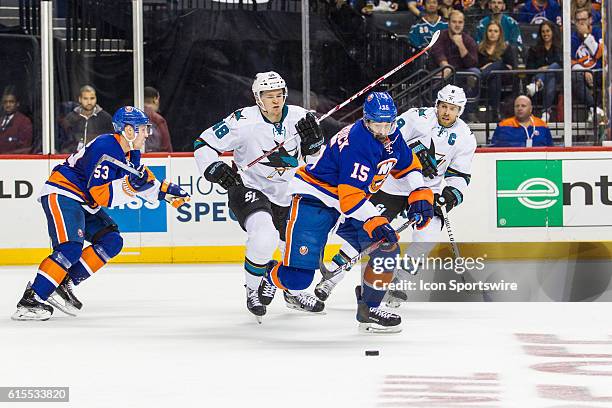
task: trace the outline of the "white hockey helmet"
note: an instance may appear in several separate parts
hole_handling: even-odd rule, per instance
[[[449,84],[447,85],[438,92],[436,102],[435,100],[435,104],[436,108],[439,102],[445,102],[450,104],[455,105],[460,107],[459,116],[463,113],[465,106],[467,102],[467,98],[463,89],[457,86]]]
[[[254,95],[255,100],[258,106],[265,112],[265,109],[261,99],[261,92],[280,89],[284,90],[283,91],[283,96],[285,101],[288,94],[288,90],[285,82],[283,78],[277,73],[273,71],[268,71],[270,72],[257,73],[254,81],[252,87],[252,91]]]

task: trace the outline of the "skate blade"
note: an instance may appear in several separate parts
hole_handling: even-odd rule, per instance
[[[47,300],[47,302],[64,313],[70,316],[75,317],[77,316],[78,309],[65,302],[59,295],[52,294]]]
[[[254,317],[258,324],[262,324],[262,316],[257,316],[255,315]]]
[[[286,306],[291,309],[306,313],[311,314],[321,315],[325,315],[326,314],[325,309],[322,310],[318,312],[311,311],[304,309],[299,306],[285,302]]]
[[[359,323],[359,332],[363,333],[372,334],[393,334],[400,333],[402,330],[401,326],[391,326],[387,327],[383,326],[373,323]]]
[[[10,318],[15,321],[44,321],[48,320],[52,315],[52,313],[46,311],[42,314],[38,314],[33,312],[26,308],[18,308],[16,312]]]

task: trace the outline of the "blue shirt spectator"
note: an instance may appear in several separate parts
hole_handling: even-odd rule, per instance
[[[494,132],[491,142],[493,147],[521,147],[544,146],[553,146],[552,136],[546,122],[532,115],[532,107],[531,100],[526,96],[520,96],[516,98],[514,105],[515,116],[502,120],[498,125]]]
[[[518,15],[519,22],[531,24],[539,24],[546,19],[559,25],[562,25],[562,18],[560,4],[555,0],[527,0],[523,6],[519,8]]]

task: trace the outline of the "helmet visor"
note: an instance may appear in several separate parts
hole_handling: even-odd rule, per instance
[[[394,133],[397,127],[396,125],[396,121],[390,122],[377,122],[366,120],[366,126],[375,136],[378,135],[390,136]]]

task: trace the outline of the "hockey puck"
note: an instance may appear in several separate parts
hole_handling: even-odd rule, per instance
[[[378,350],[366,350],[365,353],[366,356],[379,356],[379,354],[380,354]]]

